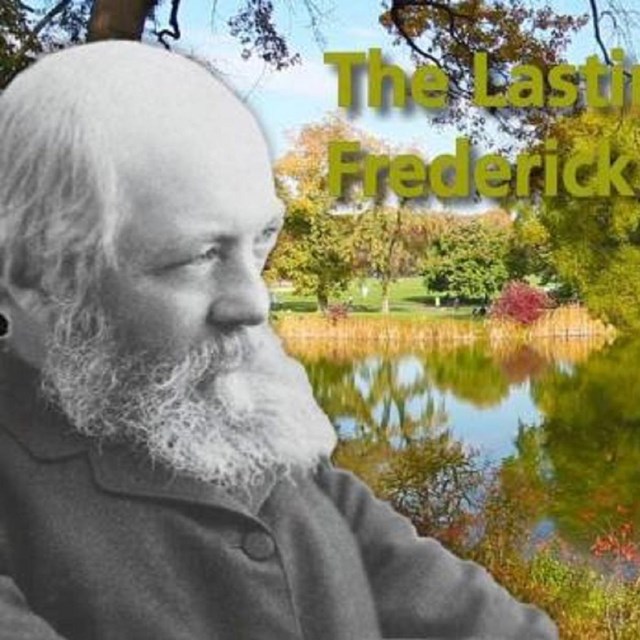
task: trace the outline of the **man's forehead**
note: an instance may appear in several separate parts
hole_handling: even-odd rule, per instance
[[[148,71],[141,75],[134,73],[128,68],[112,77],[102,91],[94,91],[89,101],[96,101],[91,113],[91,129],[95,129],[108,157],[112,159],[119,182],[128,191],[126,196],[136,198],[130,183],[143,186],[149,185],[162,193],[165,200],[172,190],[186,200],[184,174],[191,174],[193,183],[212,183],[224,198],[225,189],[234,190],[238,199],[242,199],[247,179],[266,191],[272,183],[270,156],[264,136],[254,116],[243,102],[219,80],[193,62],[176,55],[161,53],[140,45],[130,52],[140,68]]]
[[[144,240],[158,236],[181,236],[252,233],[280,214],[282,206],[276,197],[270,159],[264,139],[254,120],[237,108],[236,117],[218,121],[198,105],[192,105],[166,134],[157,135],[156,131],[162,124],[163,108],[159,108],[139,130],[131,132],[126,147],[112,149],[118,187],[118,198],[131,232]]]

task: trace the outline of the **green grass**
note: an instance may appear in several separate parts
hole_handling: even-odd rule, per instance
[[[417,316],[430,316],[434,318],[447,317],[455,317],[466,318],[470,317],[473,307],[469,306],[460,306],[456,308],[449,306],[436,307],[433,296],[427,295],[422,279],[418,277],[400,279],[390,285],[390,310],[392,314],[409,318]],[[332,303],[345,303],[351,299],[351,315],[380,315],[382,300],[380,283],[371,277],[363,282],[354,282],[344,294],[330,301]],[[275,292],[278,304],[273,310],[300,313],[317,312],[317,307],[315,296],[303,296],[294,294],[291,289],[279,289],[275,287],[271,290]],[[367,289],[365,296],[364,291],[363,283]]]

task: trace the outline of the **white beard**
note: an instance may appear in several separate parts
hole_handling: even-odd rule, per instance
[[[313,469],[322,458],[330,455],[337,441],[332,424],[316,403],[304,368],[284,352],[279,340],[269,327],[252,328],[234,336],[223,336],[184,357],[179,363],[144,363],[138,355],[137,360],[114,357],[114,343],[108,323],[100,310],[88,311],[70,307],[61,309],[51,335],[47,361],[43,369],[43,387],[47,396],[58,404],[78,431],[87,436],[110,440],[123,439],[145,448],[151,458],[176,472],[242,492],[270,472],[289,473],[295,469]]]

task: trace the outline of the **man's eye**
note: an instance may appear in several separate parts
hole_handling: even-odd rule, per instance
[[[191,262],[194,263],[198,263],[207,262],[216,259],[219,255],[219,247],[212,246],[204,252],[194,258]]]
[[[271,241],[277,236],[279,229],[276,227],[270,227],[263,230],[258,238],[258,242],[262,243],[266,243]]]

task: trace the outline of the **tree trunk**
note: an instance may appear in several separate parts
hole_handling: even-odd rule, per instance
[[[140,40],[142,35],[146,18],[156,5],[157,0],[94,0],[89,23],[87,40],[92,41],[112,39]]]
[[[317,290],[316,293],[318,311],[323,313],[327,310],[328,304],[328,292],[323,288]]]
[[[394,251],[398,242],[401,238],[402,232],[402,206],[397,209],[395,226],[388,248],[383,269],[381,285],[382,289],[382,308],[381,310],[383,314],[389,314],[390,309],[389,300],[389,293],[390,283],[393,278],[394,270]]]
[[[382,294],[381,312],[384,314],[389,314],[390,310],[389,297],[389,285],[390,285],[389,281],[385,279],[381,283],[381,296]]]

